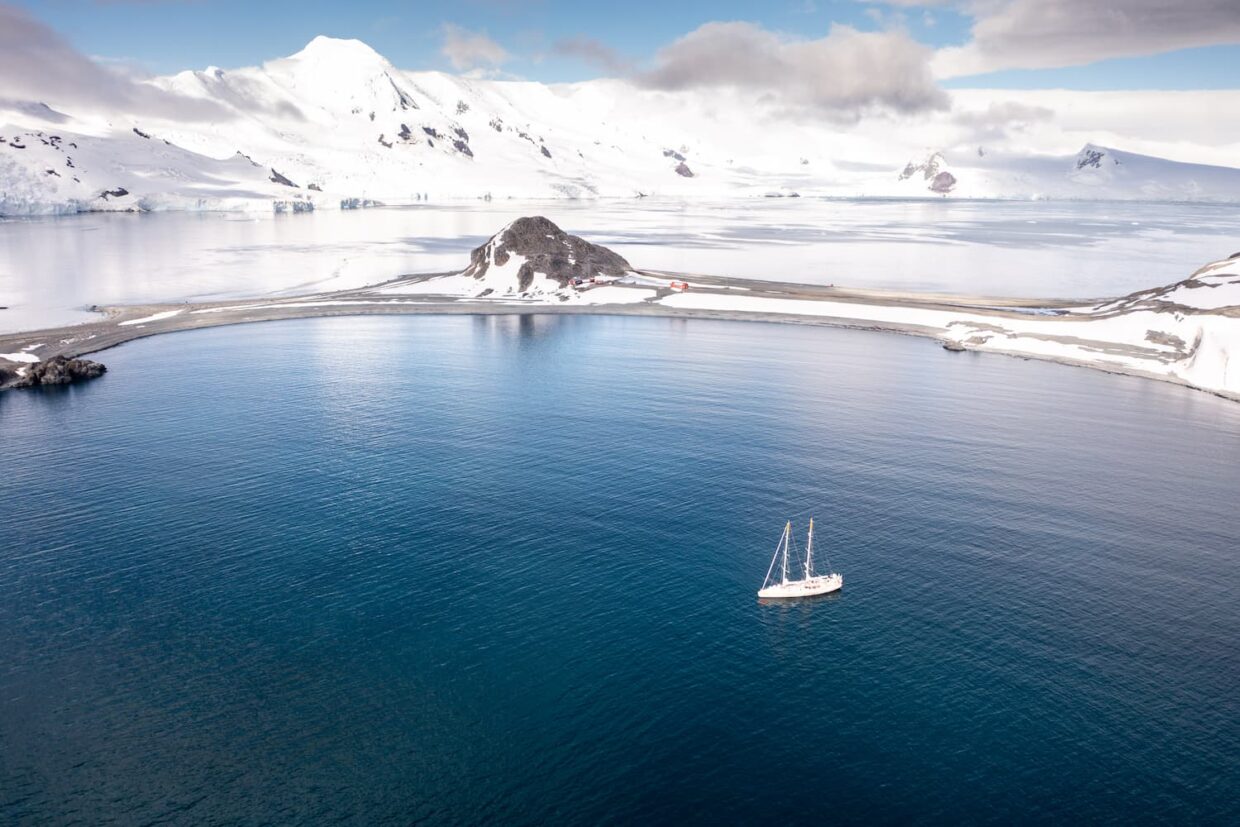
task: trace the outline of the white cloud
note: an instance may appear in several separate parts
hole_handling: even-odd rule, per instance
[[[928,66],[932,52],[901,31],[863,32],[844,25],[833,26],[826,37],[814,40],[791,38],[745,22],[714,22],[703,25],[659,51],[654,69],[638,76],[638,83],[651,88],[674,90],[727,87],[755,92],[794,108],[807,109],[834,116],[855,117],[868,108],[885,108],[906,113],[947,107],[947,95],[936,85]]]
[[[443,25],[443,41],[441,52],[456,70],[463,71],[482,69],[495,69],[510,59],[509,53],[499,44],[483,33],[473,32],[456,25],[448,23]]]
[[[971,41],[963,46],[940,49],[933,62],[938,77],[955,77],[1013,68],[1035,69],[1087,64],[1109,58],[1140,56],[1193,47],[1240,43],[1240,0],[1107,0],[974,0],[965,6],[975,17]]]
[[[0,97],[18,100],[43,102],[61,109],[118,109],[135,114],[190,120],[212,120],[229,117],[224,109],[213,102],[185,97],[139,81],[126,71],[102,64],[78,52],[54,31],[22,10],[11,5],[0,3]]]
[[[1013,133],[1026,131],[1037,124],[1051,120],[1056,113],[1047,106],[1028,104],[1013,100],[990,100],[983,109],[957,105],[951,121],[969,131],[969,140],[991,142],[1004,139]]]

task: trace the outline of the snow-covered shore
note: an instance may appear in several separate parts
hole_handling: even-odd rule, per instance
[[[940,338],[948,350],[972,350],[1035,358],[1166,380],[1240,399],[1240,360],[1231,357],[1240,353],[1240,260],[1229,260],[1208,265],[1183,283],[1092,306],[1069,309],[1024,308],[999,314],[896,304],[870,304],[696,292],[672,295],[659,299],[662,305],[689,310],[726,311],[735,313],[814,317],[843,323],[918,332]]]
[[[906,333],[936,338],[949,351],[973,350],[1049,360],[1174,382],[1240,400],[1240,363],[1231,356],[1240,351],[1240,255],[1208,264],[1177,283],[1091,304],[862,290],[638,270],[613,251],[567,233],[543,216],[526,216],[511,222],[471,253],[469,265],[458,272],[406,277],[367,287],[259,300],[103,307],[104,319],[77,326],[0,336],[0,387],[22,384],[24,377],[40,375],[40,364],[56,357],[74,357],[158,333],[246,322],[330,315],[413,313],[601,313],[760,320],[826,324]]]
[[[36,359],[92,353],[141,337],[180,330],[250,322],[320,316],[392,314],[483,314],[580,313],[711,318],[821,324],[921,335],[940,340],[948,350],[969,350],[1047,360],[1178,383],[1240,401],[1240,325],[1240,258],[1209,263],[1183,282],[1092,305],[1077,307],[1010,300],[864,291],[697,276],[683,293],[671,287],[672,274],[634,271],[609,283],[555,286],[540,278],[537,292],[511,290],[478,295],[487,288],[461,274],[408,277],[370,288],[276,299],[103,308],[106,318],[83,325],[0,336],[0,387],[18,380]],[[492,278],[510,284],[514,275],[504,266]]]

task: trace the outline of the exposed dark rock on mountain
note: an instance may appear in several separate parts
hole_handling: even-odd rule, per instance
[[[118,187],[111,190],[105,190],[99,195],[106,200],[108,197],[121,197],[126,196],[129,194],[128,190],[122,187]]]
[[[1103,157],[1103,152],[1089,147],[1085,147],[1078,156],[1076,168],[1081,169],[1087,167],[1099,168]]]
[[[470,158],[475,157],[469,145],[469,135],[461,126],[454,126],[452,130],[456,137],[453,141],[453,145],[454,149]]]
[[[549,159],[553,156],[545,145],[540,147],[541,154]]]
[[[511,255],[519,255],[526,259],[518,274],[520,291],[528,289],[536,273],[542,273],[565,286],[574,279],[588,279],[598,275],[620,277],[632,269],[627,261],[612,251],[565,232],[544,216],[521,217],[471,253],[471,263],[463,274],[480,279],[484,277],[492,262],[500,267],[506,265]]]
[[[938,174],[942,166],[945,162],[941,154],[936,152],[931,154],[921,163],[908,162],[899,176],[899,180],[906,180],[921,172],[924,180],[933,181]]]
[[[58,355],[32,365],[26,370],[26,375],[20,377],[14,372],[0,370],[0,386],[19,388],[68,384],[73,382],[96,378],[106,372],[106,368],[103,364],[89,360],[77,358],[68,358]]]
[[[687,161],[684,155],[672,149],[665,149],[662,156],[672,158],[679,162]]]
[[[685,162],[681,161],[675,168],[675,172],[682,177],[691,178],[695,177],[692,171]]]
[[[396,93],[399,105],[402,110],[415,109],[419,108],[415,101],[399,87],[389,74],[385,70],[384,75],[391,84],[394,91]]]
[[[952,191],[958,181],[953,174],[943,170],[936,175],[930,185],[930,190],[940,194],[946,194]]]
[[[273,168],[270,170],[271,174],[269,180],[275,183],[294,188],[300,188],[289,179]]]

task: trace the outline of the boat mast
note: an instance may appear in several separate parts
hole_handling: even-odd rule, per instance
[[[809,524],[809,530],[807,544],[806,569],[805,575],[807,580],[813,576],[812,557],[813,527],[813,519],[811,516]]]
[[[785,530],[785,536],[782,571],[782,582],[785,586],[788,581],[788,547],[790,544],[790,521],[787,522]]]

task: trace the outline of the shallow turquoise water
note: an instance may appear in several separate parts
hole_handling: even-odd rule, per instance
[[[136,342],[103,355],[112,370],[103,380],[66,390],[0,394],[0,821],[477,823],[996,822],[1018,821],[1236,823],[1240,767],[1240,405],[1168,385],[1004,357],[946,353],[927,340],[810,327],[598,317],[315,319],[193,332]],[[847,579],[839,598],[782,606],[759,605],[754,596],[784,520],[814,513],[820,547]]]

